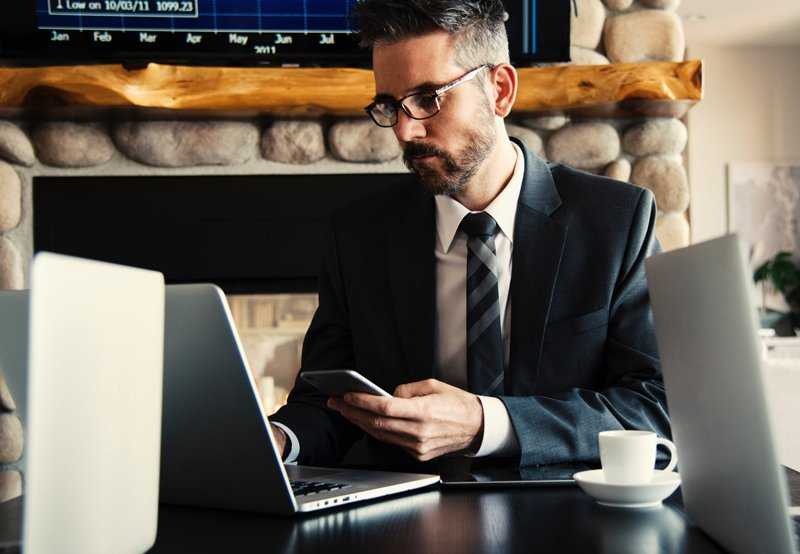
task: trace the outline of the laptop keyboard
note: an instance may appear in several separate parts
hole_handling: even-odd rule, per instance
[[[321,482],[317,481],[291,480],[290,483],[293,492],[295,496],[303,496],[347,488],[351,485],[345,483]]]

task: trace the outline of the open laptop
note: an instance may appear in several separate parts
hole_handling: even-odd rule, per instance
[[[36,255],[31,266],[31,290],[0,292],[1,361],[24,423],[26,447],[23,530],[24,552],[73,552],[92,553],[145,551],[154,544],[157,530],[160,433],[164,340],[164,276],[156,272],[43,252]],[[4,547],[19,542],[19,529],[2,526]]]
[[[790,503],[783,469],[778,464],[763,382],[757,318],[752,297],[752,277],[742,245],[734,234],[654,257],[645,261],[674,439],[679,453],[683,500],[690,518],[721,545],[735,552],[764,552],[786,554],[795,552],[795,534],[800,526],[792,517],[799,515],[796,498]]]
[[[162,430],[161,501],[167,503],[235,509],[285,515],[328,508],[415,489],[439,482],[439,475],[412,474],[283,465],[278,452],[225,298],[221,290],[211,284],[167,285],[163,423]]]

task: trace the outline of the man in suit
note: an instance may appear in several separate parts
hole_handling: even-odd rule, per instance
[[[644,259],[659,248],[653,234],[656,211],[652,195],[647,190],[545,162],[507,136],[504,125],[517,93],[517,73],[510,64],[501,0],[368,0],[358,4],[362,41],[372,47],[377,95],[367,110],[375,123],[393,129],[412,172],[408,180],[334,215],[319,284],[319,304],[304,343],[301,371],[354,368],[394,395],[392,399],[357,393],[328,399],[298,379],[285,407],[271,417],[273,433],[287,461],[319,466],[339,463],[356,441],[365,436],[370,463],[387,467],[461,455],[507,457],[522,466],[598,459],[597,432],[610,429],[647,429],[669,437],[670,432],[644,270]]]

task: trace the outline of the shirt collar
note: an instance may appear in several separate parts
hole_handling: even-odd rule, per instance
[[[494,218],[503,234],[513,243],[513,234],[518,201],[524,174],[524,157],[518,145],[512,142],[516,155],[516,160],[513,173],[509,181],[506,185],[484,211],[488,213]],[[464,206],[452,197],[444,195],[435,195],[436,209],[436,222],[439,247],[442,252],[448,252],[457,233],[462,219],[471,212]]]

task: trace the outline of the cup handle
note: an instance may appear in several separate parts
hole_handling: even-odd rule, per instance
[[[665,446],[670,452],[670,461],[667,467],[663,471],[669,472],[674,470],[677,464],[678,459],[677,454],[676,448],[673,442],[667,439],[656,437],[656,444]]]

